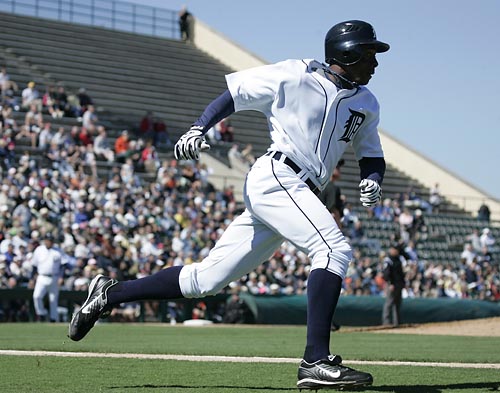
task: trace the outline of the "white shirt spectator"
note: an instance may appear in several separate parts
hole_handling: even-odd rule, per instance
[[[29,106],[31,103],[35,103],[40,97],[38,90],[36,90],[34,82],[29,82],[27,87],[22,91],[22,105],[25,107]]]
[[[42,129],[39,135],[38,142],[38,146],[40,149],[44,149],[48,147],[49,146],[52,139],[52,134],[50,128],[50,124],[46,123],[45,127]]]
[[[495,238],[492,236],[491,231],[489,228],[484,228],[480,237],[480,243],[482,247],[492,247],[495,243]]]
[[[95,111],[94,107],[93,106],[89,106],[87,110],[83,115],[82,120],[82,126],[88,129],[92,129],[95,125],[95,124],[98,120],[98,118],[94,111]]]
[[[470,243],[466,243],[464,246],[464,249],[462,253],[461,254],[461,258],[465,261],[466,265],[470,265],[473,261],[476,256],[476,254],[473,249],[471,244]]]

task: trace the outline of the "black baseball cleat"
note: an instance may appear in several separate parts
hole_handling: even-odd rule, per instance
[[[327,359],[323,359],[312,363],[309,363],[304,360],[300,363],[298,371],[298,379],[297,386],[299,390],[306,389],[318,390],[321,389],[331,389],[344,390],[361,388],[373,384],[373,378],[371,374],[354,370],[354,369],[342,365],[342,358],[337,355],[330,355]]]
[[[69,332],[68,337],[74,341],[78,341],[85,337],[86,335],[96,323],[99,318],[106,318],[110,314],[112,307],[107,304],[107,292],[109,288],[117,284],[118,281],[99,274],[91,282],[88,291],[88,297],[81,307],[73,316],[69,326]]]

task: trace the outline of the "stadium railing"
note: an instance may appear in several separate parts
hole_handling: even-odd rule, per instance
[[[177,11],[114,0],[1,0],[0,5],[0,11],[11,13],[86,25],[97,26],[110,29],[174,39],[180,39],[180,34]]]

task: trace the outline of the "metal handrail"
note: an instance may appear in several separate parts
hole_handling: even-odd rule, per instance
[[[72,23],[102,27],[115,30],[174,39],[180,39],[180,35],[177,11],[114,0],[8,0],[0,0],[0,12],[6,12],[10,13],[68,22]]]

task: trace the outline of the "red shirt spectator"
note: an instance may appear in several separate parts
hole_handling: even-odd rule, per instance
[[[152,112],[148,111],[145,116],[141,120],[139,129],[141,134],[145,135],[151,133],[154,129],[153,115]]]
[[[91,135],[88,131],[86,127],[81,127],[81,130],[78,136],[78,138],[80,142],[81,145],[86,146],[93,143],[93,140]]]
[[[128,151],[129,147],[129,142],[128,133],[125,129],[117,139],[116,138],[115,145],[115,151],[116,155],[122,155],[126,153]]]

